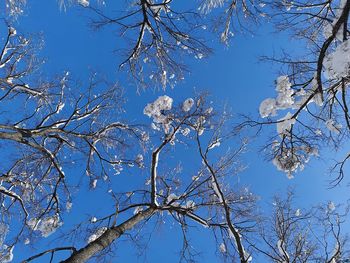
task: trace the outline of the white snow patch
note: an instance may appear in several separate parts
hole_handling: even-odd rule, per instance
[[[226,251],[226,247],[224,243],[221,243],[219,247],[220,252],[222,253],[226,253],[227,249]]]
[[[90,243],[94,241],[104,234],[107,229],[107,227],[101,227],[103,228],[99,228],[94,234],[90,235],[88,239],[88,243]]]
[[[271,116],[275,116],[276,114],[277,107],[276,106],[276,100],[272,98],[268,98],[261,102],[259,109],[260,115],[263,119],[264,118]]]
[[[340,44],[335,50],[335,51],[327,55],[324,60],[323,65],[325,69],[326,77],[329,79],[340,79],[340,78],[348,76],[350,72],[350,40],[347,40]]]
[[[84,7],[88,7],[90,3],[89,4],[89,0],[78,0],[78,3]]]
[[[277,132],[280,136],[284,135],[288,135],[292,127],[292,125],[294,125],[296,121],[295,118],[292,118],[293,115],[289,112],[283,118],[278,120],[279,121],[277,124]]]
[[[194,104],[194,100],[191,98],[186,99],[183,103],[182,108],[182,109],[185,113],[186,112],[190,111]]]

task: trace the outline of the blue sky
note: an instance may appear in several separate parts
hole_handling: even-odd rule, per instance
[[[83,8],[72,7],[60,12],[57,1],[31,1],[23,16],[14,24],[17,30],[26,34],[41,34],[45,44],[41,52],[46,61],[42,68],[45,73],[54,76],[68,70],[73,77],[84,82],[92,71],[97,71],[111,81],[117,80],[125,90],[127,99],[126,110],[129,119],[136,122],[151,123],[142,113],[144,106],[159,96],[165,94],[179,101],[192,95],[194,90],[199,91],[203,90],[211,93],[211,99],[219,104],[226,103],[234,113],[247,113],[258,117],[258,108],[261,100],[274,95],[274,81],[277,76],[277,67],[258,62],[258,56],[271,54],[278,51],[282,47],[292,48],[289,39],[283,34],[272,33],[271,25],[265,24],[258,26],[256,35],[247,34],[234,36],[228,47],[215,40],[209,43],[214,49],[214,54],[207,58],[200,60],[192,59],[188,61],[190,72],[182,83],[180,83],[173,89],[160,90],[151,88],[137,93],[135,85],[128,78],[127,73],[118,70],[118,64],[122,61],[122,57],[113,51],[125,45],[112,28],[94,31],[88,27],[89,15]],[[243,186],[248,185],[252,192],[262,197],[260,201],[263,208],[271,204],[273,195],[277,193],[285,194],[289,187],[296,190],[297,202],[302,207],[322,201],[332,200],[337,204],[346,194],[346,188],[329,189],[327,170],[331,164],[329,160],[333,153],[324,154],[322,160],[312,160],[303,172],[297,173],[295,179],[289,181],[282,172],[277,171],[271,162],[264,160],[264,154],[256,152],[275,131],[275,127],[269,127],[252,142],[242,159],[248,168],[235,179]],[[178,262],[177,255],[181,238],[178,226],[167,223],[154,230],[151,221],[146,229],[149,233],[153,231],[149,249],[137,256],[135,247],[126,242],[118,241],[115,257],[111,262],[145,262]],[[79,196],[78,201],[73,204],[73,211],[66,217],[65,228],[82,219],[88,219],[90,215],[102,211],[109,211],[111,202],[95,199],[99,191],[107,191],[103,188],[88,192],[86,184],[82,186],[84,194]],[[215,246],[210,231],[199,229],[193,231],[191,236],[198,251],[206,251]],[[28,247],[18,246],[15,250],[15,262],[32,254]],[[204,252],[201,262],[216,262],[215,248],[213,252]],[[51,237],[34,245],[40,250],[54,246],[49,241],[56,237]],[[135,175],[125,175],[121,182],[128,183],[132,180],[141,180]],[[72,174],[77,173],[74,168],[69,170]],[[47,258],[42,258],[39,262],[47,262]],[[292,52],[299,52],[294,47]]]

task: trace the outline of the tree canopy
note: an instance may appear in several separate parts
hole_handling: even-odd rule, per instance
[[[251,262],[317,262],[331,263],[350,262],[348,196],[341,194],[348,182],[347,169],[350,120],[347,89],[350,83],[350,55],[348,23],[350,0],[304,1],[205,0],[184,2],[172,0],[142,0],[118,2],[109,1],[69,0],[49,1],[40,4],[24,0],[7,0],[1,5],[0,76],[0,155],[0,262],[90,262],[147,261],[147,255],[152,254],[151,260],[161,261],[161,251],[167,247],[174,254],[168,257],[169,262],[203,262],[222,261],[246,263]],[[259,73],[255,68],[238,76],[237,83],[248,83],[243,88],[231,82],[224,97],[233,96],[239,108],[234,108],[211,89],[191,86],[200,66],[220,52],[234,49],[245,56],[248,42],[253,46],[274,84],[247,89]],[[252,62],[230,60],[226,52],[218,67],[209,63],[207,78],[217,80],[228,67],[238,69]],[[275,182],[261,179],[266,172],[279,174],[283,183],[273,195],[268,196]],[[282,38],[282,51],[265,53],[253,36],[271,45],[279,44],[277,37]],[[33,31],[36,11],[53,19],[42,23],[49,31]],[[310,205],[307,195],[301,197],[298,190],[303,187],[319,191],[318,202]],[[309,163],[321,167],[316,171],[323,188],[319,190],[311,180]],[[248,111],[242,110],[247,101],[240,98],[242,93],[256,106]],[[64,70],[55,68],[63,56],[66,64]],[[337,202],[321,196],[326,192],[333,195]],[[76,27],[80,35],[71,34],[68,27]],[[84,73],[74,71],[74,64],[84,68]],[[83,53],[78,62],[74,51]],[[291,179],[305,178],[293,184]]]

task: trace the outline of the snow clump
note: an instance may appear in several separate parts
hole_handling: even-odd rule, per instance
[[[165,133],[169,133],[170,131],[171,118],[163,112],[168,111],[172,109],[172,107],[173,99],[168,96],[164,95],[165,96],[161,96],[156,100],[152,103],[147,104],[147,105],[144,109],[143,113],[149,117],[152,118],[154,123],[158,124],[162,124],[164,129]],[[153,126],[158,126],[154,124],[153,124]]]

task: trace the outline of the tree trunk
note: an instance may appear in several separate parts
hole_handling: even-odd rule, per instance
[[[153,215],[156,210],[155,208],[149,208],[144,211],[140,212],[126,221],[119,225],[108,229],[97,239],[74,253],[67,259],[60,263],[80,263],[85,262],[96,254],[112,244],[112,242],[120,237],[124,232],[133,228],[137,224],[147,218]]]

